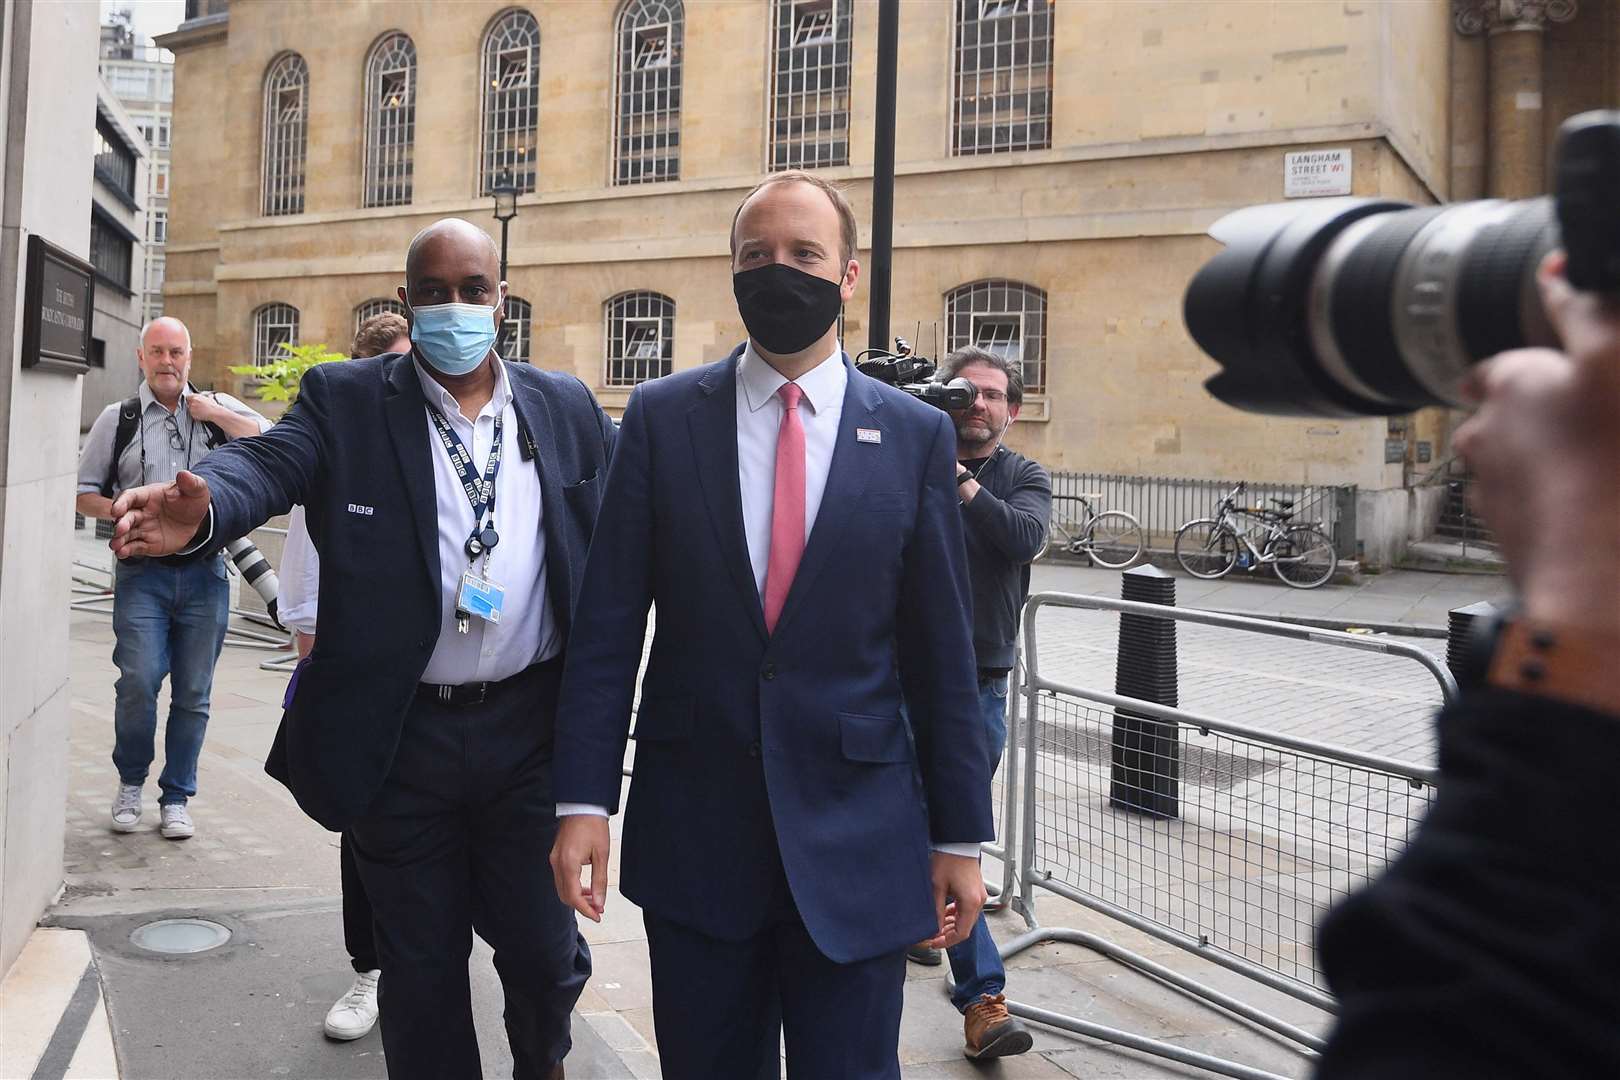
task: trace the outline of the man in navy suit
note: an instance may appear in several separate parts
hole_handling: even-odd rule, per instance
[[[657,604],[656,632],[639,702],[635,761],[624,832],[622,892],[642,907],[651,951],[655,1026],[667,1080],[740,1080],[777,1075],[782,1033],[795,1080],[895,1078],[906,947],[922,939],[954,945],[976,921],[985,895],[976,852],[992,834],[988,756],[978,713],[969,592],[955,474],[955,433],[948,416],[855,371],[839,347],[835,318],[857,283],[854,216],[839,191],[809,173],[781,173],[762,183],[740,206],[732,231],[734,289],[750,341],[724,361],[640,385],[628,402],[585,575],[558,708],[555,785],[562,825],[551,857],[559,896],[597,920],[605,902],[610,813],[615,809],[649,604]]]
[[[391,1077],[431,1080],[481,1076],[466,969],[473,930],[493,946],[517,1078],[560,1078],[570,1043],[570,1013],[590,972],[590,953],[545,870],[556,822],[550,768],[554,713],[564,649],[615,430],[577,377],[504,362],[493,349],[506,291],[491,238],[465,221],[446,219],[419,233],[407,254],[404,300],[413,351],[318,367],[306,373],[296,405],[266,435],[218,450],[194,475],[123,493],[115,504],[115,552],[130,555],[208,551],[300,503],[320,559],[318,631],[266,765],[312,817],[333,831],[346,829],[371,903],[380,965],[383,1041]]]

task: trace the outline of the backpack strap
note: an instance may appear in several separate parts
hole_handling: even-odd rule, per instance
[[[203,422],[205,433],[205,448],[210,451],[231,441],[222,428],[213,422]],[[194,394],[200,393],[195,386],[188,382],[187,386],[189,391]]]
[[[141,408],[140,398],[138,394],[120,402],[117,426],[115,430],[111,459],[100,492],[103,497],[111,499],[115,491],[118,465],[122,454],[134,438],[139,428]]]

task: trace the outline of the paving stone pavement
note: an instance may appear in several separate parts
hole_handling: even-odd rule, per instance
[[[69,788],[66,892],[47,921],[87,930],[102,979],[124,1078],[377,1077],[385,1072],[378,1036],[338,1045],[319,1037],[320,1018],[348,981],[341,934],[336,839],[303,817],[284,790],[261,772],[286,675],[258,669],[265,653],[228,648],[218,671],[208,741],[201,760],[196,839],[173,845],[148,832],[112,835],[105,822],[116,776],[111,768],[112,634],[107,618],[79,612],[72,620],[73,773]],[[1357,653],[1330,670],[1311,654],[1256,654],[1253,648],[1184,633],[1183,705],[1223,716],[1266,716],[1275,727],[1384,753],[1422,756],[1435,695],[1421,673],[1385,671],[1386,658]],[[1304,1076],[1309,1061],[1277,1038],[1077,945],[1041,944],[1010,958],[1010,997],[1201,1050],[1221,1053],[1283,1076]],[[1034,1053],[984,1068],[960,1056],[961,1021],[944,997],[940,970],[911,967],[900,1050],[906,1078],[971,1076],[1133,1078],[1204,1076],[1204,1072],[1039,1025]],[[577,1010],[571,1078],[658,1076],[644,935],[638,911],[614,892],[604,923],[585,926],[596,969]],[[1184,873],[1190,897],[1223,907],[1242,925],[1248,910],[1212,893],[1240,880],[1273,897],[1304,894],[1285,928],[1293,939],[1309,936],[1299,916],[1319,899],[1295,872],[1294,855],[1271,843],[1232,846],[1244,830],[1195,816],[1180,829],[1212,874]],[[1328,1015],[1055,895],[1038,892],[1036,910],[1042,924],[1095,932],[1320,1033]],[[1055,613],[1049,664],[1065,678],[1112,688],[1114,616]],[[141,922],[172,913],[214,917],[236,932],[231,945],[193,960],[157,960],[127,944],[127,933]],[[497,982],[481,943],[469,965],[487,1076],[509,1075]],[[1151,830],[1131,848],[1105,849],[1122,826],[1093,827],[1092,848],[1065,847],[1066,855],[1114,874],[1131,857],[1171,841],[1171,829]],[[1045,778],[1074,781],[1080,757],[1048,754]],[[1019,916],[1001,911],[989,921],[1003,944],[1025,929]],[[1230,811],[1243,786],[1230,783],[1212,808]],[[1117,595],[1117,573],[1093,578],[1095,592]],[[1074,819],[1104,812],[1093,799],[1076,807]],[[1275,932],[1254,945],[1278,960]],[[1000,880],[999,864],[986,859],[987,878]],[[1140,901],[1153,889],[1121,892]],[[82,544],[91,560],[101,545]],[[1268,821],[1249,823],[1263,835]]]

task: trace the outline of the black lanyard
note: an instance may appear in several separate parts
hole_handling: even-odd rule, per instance
[[[468,556],[473,559],[493,548],[498,540],[493,524],[496,482],[501,460],[503,432],[503,416],[498,411],[494,420],[492,444],[482,479],[476,470],[471,454],[443,414],[429,404],[428,410],[441,442],[461,480],[466,495],[473,511],[474,525],[466,545]],[[490,522],[488,528],[483,525],[487,514]]]

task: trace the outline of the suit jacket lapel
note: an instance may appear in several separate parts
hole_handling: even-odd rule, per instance
[[[441,602],[436,490],[424,409],[426,402],[410,355],[406,354],[389,363],[385,376],[388,387],[384,403],[385,420],[400,466],[420,548],[436,602]],[[436,623],[443,612],[435,612]]]
[[[571,572],[561,487],[554,463],[557,457],[554,427],[548,402],[541,388],[530,386],[512,373],[515,365],[507,364],[508,381],[513,393],[513,407],[520,424],[520,439],[526,431],[528,442],[521,456],[531,456],[541,482],[543,526],[545,532],[548,590],[552,614],[565,641],[571,621]]]
[[[761,639],[767,638],[763,610],[749,557],[742,515],[737,446],[736,393],[736,372],[740,349],[700,383],[701,396],[687,414],[697,473],[722,562],[727,566],[742,601]]]
[[[848,378],[840,421],[827,481],[812,530],[776,629],[777,636],[783,633],[813,588],[816,579],[829,562],[851,517],[855,513],[878,459],[883,453],[882,444],[857,443],[856,428],[882,429],[877,415],[882,402],[874,383],[854,370],[846,356],[844,360]]]

